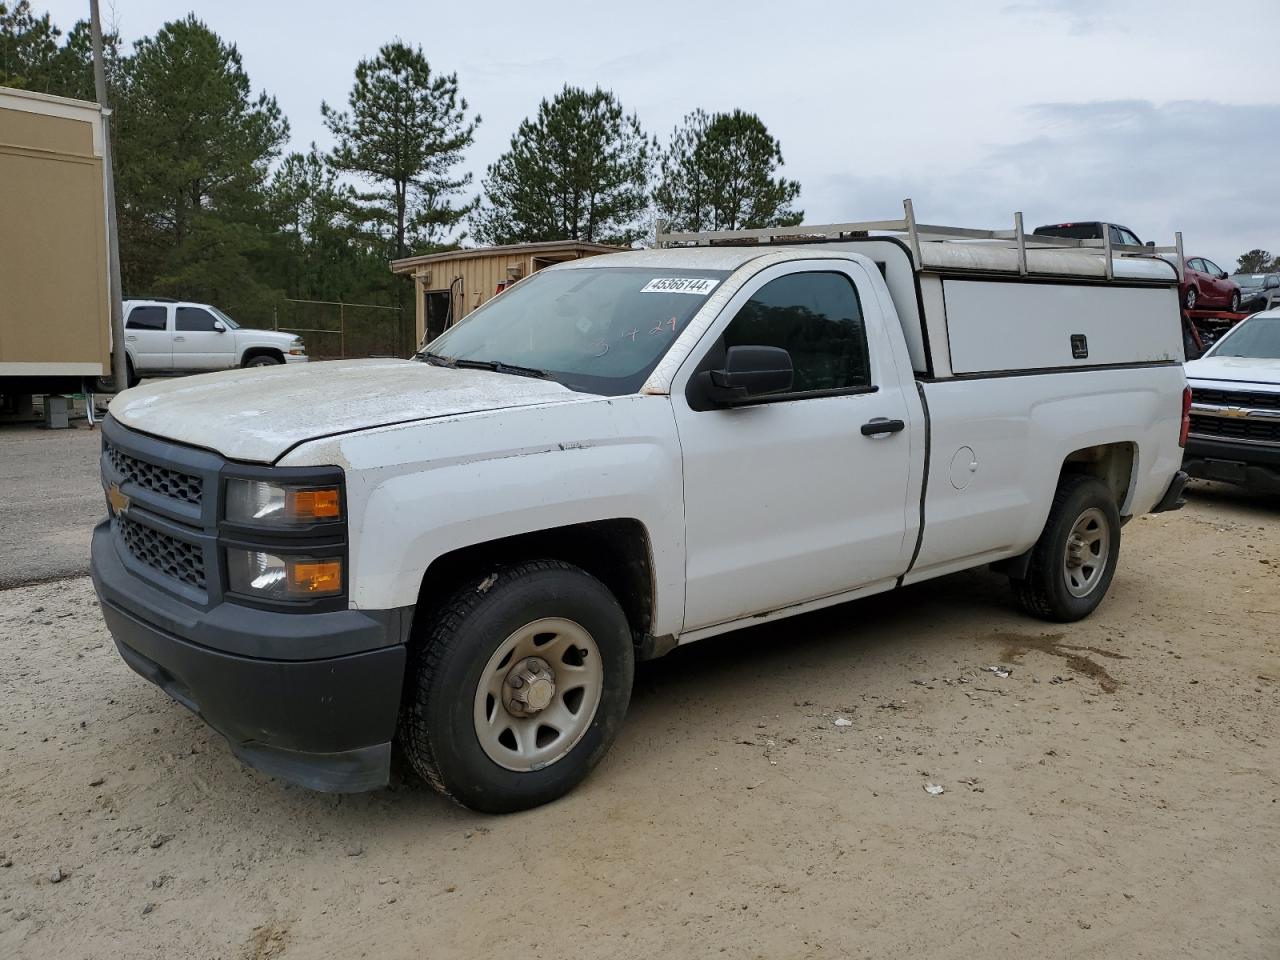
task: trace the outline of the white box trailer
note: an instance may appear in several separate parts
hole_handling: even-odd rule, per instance
[[[107,229],[103,122],[99,104],[0,87],[0,394],[8,398],[28,394],[80,392],[111,373]]]

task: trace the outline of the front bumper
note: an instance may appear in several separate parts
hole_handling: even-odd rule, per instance
[[[308,362],[310,358],[306,355],[296,355],[284,353],[285,364],[302,363]]]
[[[268,774],[318,791],[351,792],[374,789],[388,783],[390,755],[404,673],[409,610],[293,613],[258,610],[225,601],[204,609],[151,585],[129,571],[117,548],[110,521],[103,521],[93,534],[91,572],[106,623],[125,662],[219,732],[243,761]]]
[[[1262,492],[1280,493],[1280,446],[1204,438],[1193,435],[1188,438],[1183,468],[1190,477],[1232,483]]]

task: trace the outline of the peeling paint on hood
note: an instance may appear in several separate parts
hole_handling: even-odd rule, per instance
[[[459,370],[399,359],[324,362],[234,370],[158,382],[127,390],[110,401],[110,414],[124,425],[155,436],[207,448],[236,460],[271,463],[296,444],[315,438],[408,421],[515,407],[575,400],[584,397],[554,381],[476,370]]]

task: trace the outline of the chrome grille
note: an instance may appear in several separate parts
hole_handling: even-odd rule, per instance
[[[105,447],[106,456],[114,469],[121,477],[157,494],[197,506],[202,503],[203,483],[200,477],[177,470],[144,461],[127,454],[108,443]]]
[[[1280,420],[1221,417],[1193,414],[1191,415],[1190,432],[1194,435],[1280,444]]]
[[[206,575],[202,548],[130,520],[125,515],[117,515],[116,520],[122,541],[134,558],[161,573],[187,584],[202,589],[206,587]]]
[[[1265,409],[1280,410],[1280,393],[1233,391],[1199,388],[1192,388],[1193,402],[1198,403],[1256,409]]]

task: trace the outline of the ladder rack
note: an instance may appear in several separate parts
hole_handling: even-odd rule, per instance
[[[878,233],[904,234],[917,268],[922,265],[921,243],[953,241],[985,242],[1017,250],[1018,272],[1027,275],[1027,250],[1076,250],[1097,251],[1103,255],[1107,280],[1114,279],[1113,256],[1157,259],[1162,254],[1175,254],[1174,264],[1180,282],[1184,275],[1184,252],[1181,232],[1176,232],[1173,246],[1113,244],[1108,234],[1100,239],[1077,239],[1025,234],[1021,211],[1014,212],[1012,229],[998,230],[947,226],[917,223],[911,199],[903,201],[904,215],[901,219],[702,232],[668,232],[666,220],[657,220],[655,247],[764,244],[779,242],[831,242]]]

